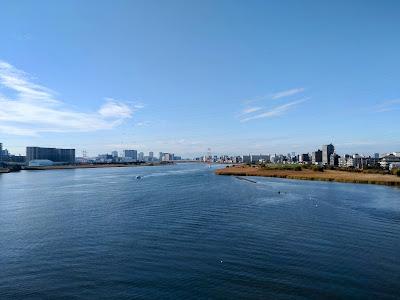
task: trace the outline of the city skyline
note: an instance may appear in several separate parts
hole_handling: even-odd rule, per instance
[[[226,1],[183,4],[177,1],[158,4],[121,1],[115,4],[91,2],[61,3],[41,2],[41,15],[35,12],[38,5],[27,1],[23,7],[11,1],[1,3],[0,37],[0,139],[13,154],[24,154],[26,145],[62,148],[75,148],[79,157],[83,149],[91,156],[116,150],[137,149],[146,153],[165,151],[188,157],[204,155],[210,147],[214,153],[237,155],[247,153],[309,153],[323,144],[332,143],[343,153],[373,154],[400,150],[400,141],[396,127],[400,105],[400,92],[397,81],[400,75],[400,63],[397,58],[400,48],[397,36],[400,21],[395,14],[400,4],[388,1],[384,7],[372,2],[291,3],[291,10],[284,4],[256,1],[250,5],[240,2],[233,5]],[[109,15],[113,14],[113,22],[104,22]],[[94,4],[97,9],[94,15],[91,10]]]

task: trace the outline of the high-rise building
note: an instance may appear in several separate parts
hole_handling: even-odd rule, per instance
[[[312,153],[312,162],[313,164],[317,164],[322,163],[322,151],[318,149],[317,151],[313,152]]]
[[[3,161],[7,161],[9,159],[10,155],[10,154],[7,149],[3,149],[3,145],[4,144],[0,143],[0,162]]]
[[[379,153],[374,153],[374,157],[375,159],[379,159]]]
[[[113,158],[117,158],[118,156],[118,151],[112,151],[112,153],[111,153],[113,157]]]
[[[242,162],[245,163],[251,163],[251,155],[243,155],[242,158]]]
[[[174,159],[174,154],[172,153],[163,153],[161,160],[162,161],[173,161]]]
[[[124,155],[125,158],[129,158],[133,160],[137,160],[137,150],[125,150],[123,151]]]
[[[322,163],[325,165],[329,165],[331,156],[334,152],[334,146],[331,144],[327,145],[323,145],[322,148]]]
[[[330,159],[330,163],[328,163],[332,166],[339,166],[339,160],[340,156],[335,153],[331,154]]]
[[[150,151],[148,157],[148,159],[150,162],[153,161],[154,153]]]
[[[144,153],[142,152],[141,151],[138,155],[138,161],[144,161]]]
[[[309,154],[307,153],[303,154],[300,154],[299,157],[299,162],[304,163],[306,163],[310,161]]]
[[[266,163],[270,162],[270,157],[269,155],[265,155],[259,154],[261,155],[251,155],[250,158],[251,163],[255,164],[256,163]]]
[[[28,162],[32,160],[49,160],[54,162],[71,163],[75,163],[75,149],[62,149],[54,148],[32,147],[27,147],[26,150],[26,158],[27,162]]]

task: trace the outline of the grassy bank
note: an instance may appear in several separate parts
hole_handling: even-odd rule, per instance
[[[400,177],[393,175],[385,174],[354,172],[331,170],[318,171],[310,169],[304,169],[298,170],[287,168],[288,169],[270,168],[266,168],[251,166],[234,166],[223,169],[216,170],[216,174],[221,175],[248,176],[253,176],[272,177],[305,180],[331,181],[352,183],[375,184],[394,186],[400,186]]]

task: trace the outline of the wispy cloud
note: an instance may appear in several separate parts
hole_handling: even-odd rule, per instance
[[[395,100],[390,100],[386,101],[376,107],[376,112],[382,113],[383,112],[387,112],[396,110],[400,110],[400,99],[393,99]]]
[[[251,98],[249,98],[242,100],[243,105],[244,104],[249,105],[252,103],[259,102],[265,100],[277,100],[279,99],[297,95],[305,91],[305,88],[301,87],[297,88],[295,88],[270,94],[262,95],[263,96],[258,96]]]
[[[34,83],[32,78],[26,73],[18,69],[6,62],[0,60],[0,89],[8,93],[6,94],[0,94],[0,132],[15,135],[37,135],[43,132],[80,132],[101,130],[113,128],[121,124],[124,120],[132,117],[134,112],[141,107],[139,107],[110,98],[106,98],[104,103],[97,112],[82,112],[70,109],[62,101],[58,100],[56,93],[50,89],[41,85]]]
[[[300,104],[308,100],[308,98],[304,98],[299,100],[290,102],[273,108],[269,110],[262,113],[241,119],[240,122],[249,122],[247,121],[263,118],[269,118],[278,116],[282,115],[291,109]]]
[[[240,113],[243,115],[253,113],[258,111],[262,109],[261,107],[250,107],[243,109],[244,110]]]
[[[146,127],[150,126],[151,123],[148,121],[141,121],[143,122],[139,122],[135,123],[135,126],[140,127]]]
[[[296,88],[288,90],[278,92],[271,95],[271,99],[280,99],[286,97],[293,96],[298,94],[304,92],[305,89],[303,88]]]

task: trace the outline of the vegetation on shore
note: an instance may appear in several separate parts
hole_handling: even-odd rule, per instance
[[[400,186],[400,176],[396,176],[397,172],[393,173],[377,170],[374,172],[370,170],[359,171],[351,170],[336,169],[332,170],[328,168],[326,169],[322,167],[295,165],[241,165],[239,166],[233,166],[217,170],[215,174],[222,175],[249,176],[254,176],[273,177],[293,179],[306,180],[334,181],[338,182],[359,183],[378,184],[396,186]]]
[[[17,172],[21,170],[21,166],[19,165],[5,165],[3,166],[4,167],[0,166],[0,173],[6,173]]]
[[[7,168],[0,168],[0,173],[8,173],[11,171]]]

